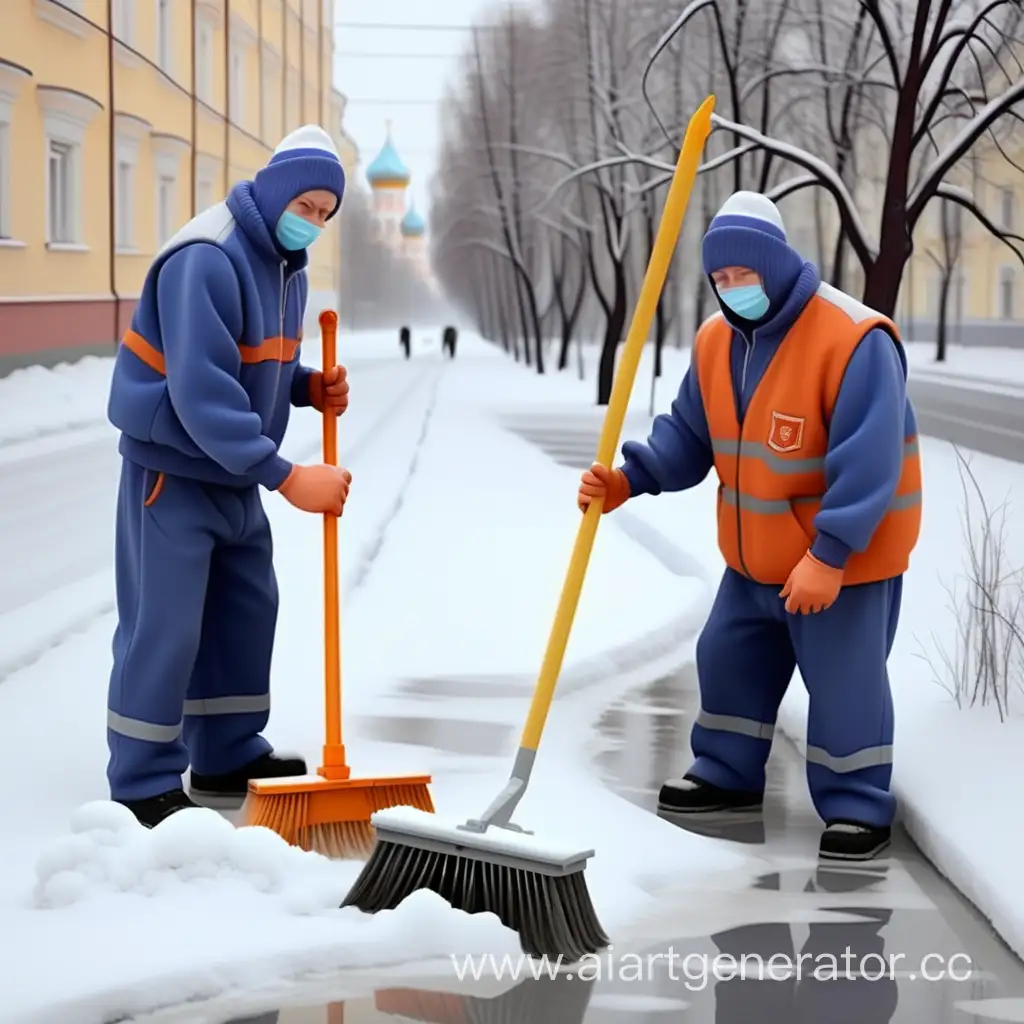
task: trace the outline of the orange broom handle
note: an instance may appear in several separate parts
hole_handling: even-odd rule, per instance
[[[338,517],[326,512],[323,517],[324,595],[325,743],[320,774],[328,778],[340,780],[349,777],[342,734],[341,679],[341,661],[338,532]],[[319,317],[322,341],[322,367],[325,372],[337,364],[337,338],[338,316],[334,311],[324,310]],[[325,407],[322,424],[323,463],[338,466],[337,439],[337,417]]]

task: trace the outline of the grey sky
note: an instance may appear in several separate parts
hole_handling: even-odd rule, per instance
[[[335,82],[349,98],[344,125],[360,147],[360,179],[383,143],[387,119],[391,119],[394,144],[413,175],[410,191],[422,213],[426,213],[429,179],[434,171],[439,138],[439,109],[436,105],[457,71],[457,57],[470,40],[468,31],[412,29],[398,27],[404,25],[465,26],[494,3],[484,0],[338,0],[335,7],[338,24],[335,31]],[[384,24],[397,27],[382,30],[344,27],[345,23]]]

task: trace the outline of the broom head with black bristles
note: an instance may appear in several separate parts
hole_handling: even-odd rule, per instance
[[[555,848],[538,843],[532,836],[498,826],[484,832],[470,831],[442,821],[432,814],[408,808],[395,808],[375,813],[370,821],[376,832],[377,844],[341,907],[353,906],[367,913],[395,909],[407,896],[423,888],[437,893],[454,908],[471,914],[492,913],[518,934],[524,953],[572,962],[606,948],[610,942],[597,917],[584,877],[585,865],[595,851]]]
[[[370,819],[377,811],[397,807],[411,807],[428,814],[434,810],[429,788],[431,776],[386,777],[369,779],[352,778],[334,779],[320,775],[251,781],[243,813],[245,825],[268,827],[291,845],[336,859],[366,859],[374,849],[375,832]]]

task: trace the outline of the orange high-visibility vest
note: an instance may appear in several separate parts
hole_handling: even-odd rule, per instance
[[[784,337],[754,393],[741,424],[737,416],[730,363],[732,328],[719,312],[703,324],[696,337],[693,355],[714,454],[714,464],[718,477],[718,540],[723,557],[731,568],[758,582],[782,585],[816,538],[814,520],[827,487],[824,466],[829,439],[828,426],[849,359],[869,330],[880,327],[899,340],[895,323],[824,283]],[[845,566],[844,585],[872,582],[904,574],[920,533],[922,480],[918,438],[905,436],[903,468],[895,498],[865,551],[853,553]]]

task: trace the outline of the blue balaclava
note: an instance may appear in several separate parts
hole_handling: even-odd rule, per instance
[[[252,194],[257,209],[281,249],[286,252],[297,252],[305,249],[318,238],[322,228],[285,209],[289,203],[304,192],[320,189],[330,192],[338,199],[331,216],[336,214],[343,198],[346,181],[339,155],[328,133],[317,125],[305,125],[288,134],[276,148],[268,164],[257,173],[253,181]]]
[[[730,196],[713,219],[702,243],[703,268],[710,279],[712,272],[735,266],[752,269],[760,276],[762,284],[714,291],[728,318],[749,322],[765,321],[784,304],[801,273],[804,262],[801,256],[789,246],[782,218],[776,205],[762,194],[740,190]]]

